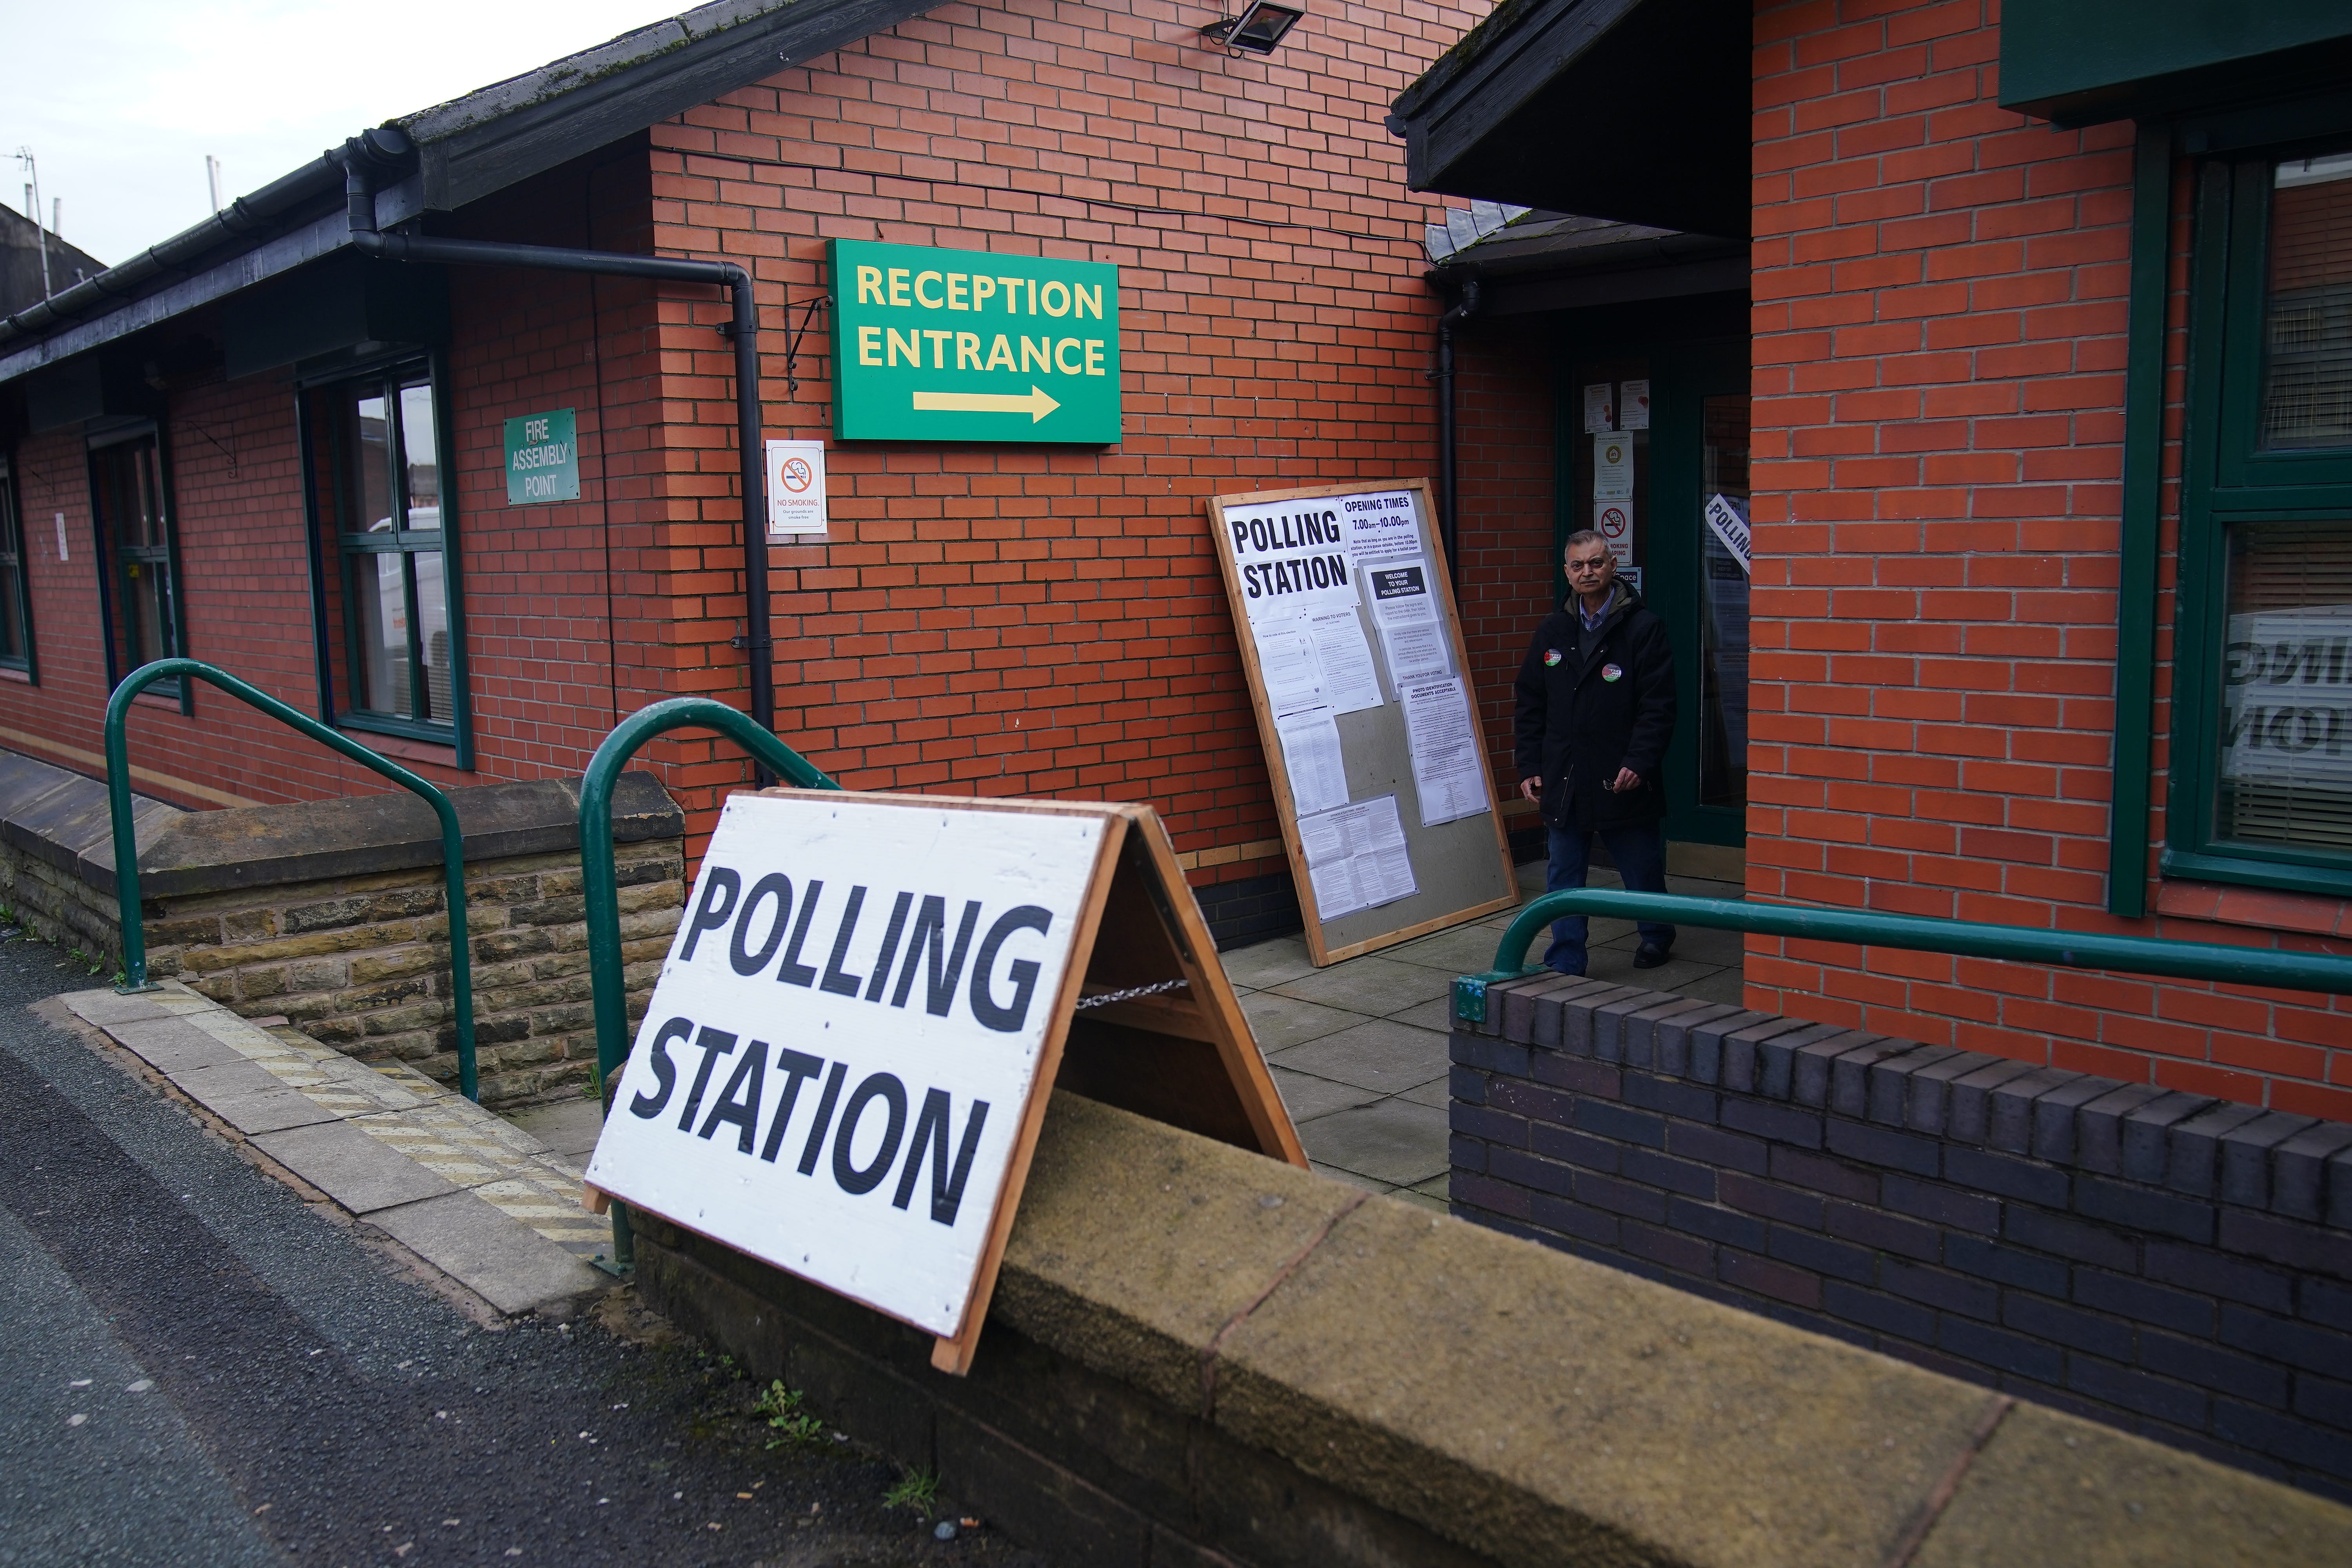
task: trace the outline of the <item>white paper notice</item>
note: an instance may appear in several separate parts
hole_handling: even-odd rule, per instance
[[[1381,637],[1391,683],[1401,694],[1408,685],[1444,677],[1452,672],[1450,652],[1444,627],[1434,621],[1382,626]]]
[[[1304,500],[1223,509],[1224,544],[1232,552],[1242,586],[1242,599],[1250,621],[1294,618],[1302,610],[1354,603],[1357,599],[1337,498],[1317,498]]]
[[[768,532],[772,538],[826,534],[828,522],[824,444],[820,440],[770,439],[765,444],[769,510]]]
[[[1394,796],[1391,795],[1299,820],[1298,830],[1317,900],[1318,920],[1327,922],[1352,911],[1409,898],[1418,891]]]
[[[1744,504],[1721,494],[1708,497],[1703,514],[1710,529],[1727,552],[1735,558],[1743,573],[1752,576],[1751,533]]]
[[[1401,692],[1407,684],[1453,672],[1445,630],[1437,616],[1426,563],[1418,558],[1373,566],[1362,574],[1371,596],[1375,618],[1380,627],[1393,684]]]
[[[1595,434],[1611,430],[1613,426],[1612,395],[1612,384],[1586,384],[1582,390],[1583,428],[1585,433]]]
[[[1320,664],[1323,699],[1335,715],[1380,707],[1385,702],[1370,646],[1355,606],[1311,612],[1305,620]]]
[[[1630,500],[1595,503],[1595,527],[1607,542],[1612,558],[1621,570],[1633,564],[1633,506]]]
[[[1276,726],[1296,813],[1301,817],[1347,805],[1349,792],[1340,742],[1334,717],[1328,708],[1315,708],[1277,718]]]
[[[1269,708],[1277,717],[1323,705],[1323,675],[1315,641],[1304,618],[1294,614],[1286,619],[1257,621],[1251,628],[1258,658],[1261,679]]]
[[[1488,810],[1489,801],[1480,739],[1461,679],[1457,678],[1409,685],[1401,690],[1407,721],[1408,742],[1423,827],[1433,826]]]
[[[1602,435],[1594,437],[1592,465],[1593,496],[1596,500],[1631,500],[1633,493],[1633,461],[1634,445],[1631,437],[1623,435]]]
[[[1336,498],[1345,531],[1346,547],[1351,560],[1361,566],[1400,556],[1410,557],[1423,553],[1412,492],[1398,490]]]
[[[1620,427],[1627,431],[1650,428],[1650,381],[1643,379],[1624,381],[1621,385],[1620,410]]]

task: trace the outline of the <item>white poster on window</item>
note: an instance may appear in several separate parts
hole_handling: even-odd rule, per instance
[[[885,804],[848,795],[736,795],[726,802],[585,1175],[591,1186],[944,1338],[961,1330],[1097,866],[1106,817],[992,809],[975,802]]]
[[[1609,431],[1613,428],[1612,383],[1586,384],[1582,389],[1583,432],[1591,434]]]
[[[1619,426],[1627,431],[1650,428],[1650,382],[1646,379],[1626,381],[1621,384]]]
[[[1630,500],[1595,503],[1595,527],[1606,542],[1612,556],[1621,573],[1633,565],[1633,503]]]
[[[2352,602],[2230,616],[2222,661],[2223,699],[2221,732],[2224,780],[2331,796],[2329,815],[2352,817]],[[2242,818],[2254,806],[2241,801]]]
[[[1704,510],[1704,516],[1710,531],[1746,574],[1752,576],[1751,537],[1745,502],[1716,493],[1708,498]]]
[[[1629,435],[1612,434],[1595,437],[1592,445],[1592,491],[1595,500],[1630,500],[1633,495],[1634,475],[1634,442]]]

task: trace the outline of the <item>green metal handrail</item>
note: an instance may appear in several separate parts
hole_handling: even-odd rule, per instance
[[[124,952],[124,979],[115,989],[126,994],[156,989],[148,980],[127,745],[127,721],[133,699],[154,681],[179,677],[198,678],[424,797],[435,810],[442,834],[460,1092],[471,1100],[478,1098],[461,832],[453,805],[439,788],[233,675],[198,660],[182,658],[153,661],[131,673],[113,692],[105,712],[104,741],[118,895]]]
[[[709,698],[679,698],[652,703],[614,726],[592,757],[582,784],[579,827],[601,1102],[609,1112],[616,1073],[629,1050],[611,812],[612,795],[624,767],[644,745],[660,734],[681,728],[707,728],[728,737],[782,778],[803,788],[836,789],[843,787],[744,713]],[[625,1271],[632,1262],[633,1244],[625,1204],[613,1202],[614,1272]]]
[[[1545,971],[1523,966],[1532,942],[1543,927],[1564,916],[1584,915],[1665,921],[1772,936],[2263,986],[2352,995],[2352,958],[2125,935],[2068,931],[1936,918],[1589,888],[1546,893],[1523,908],[1502,936],[1492,970],[1454,981],[1454,1016],[1467,1023],[1486,1020],[1487,985]]]

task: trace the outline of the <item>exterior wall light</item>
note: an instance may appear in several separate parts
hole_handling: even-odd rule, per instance
[[[1269,56],[1305,13],[1302,9],[1274,4],[1267,0],[1254,0],[1236,16],[1226,17],[1200,28],[1202,37],[1225,47],[1235,58],[1244,52]]]

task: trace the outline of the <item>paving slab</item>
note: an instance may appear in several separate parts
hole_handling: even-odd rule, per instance
[[[1383,1094],[1400,1092],[1445,1077],[1449,1068],[1448,1040],[1443,1034],[1387,1020],[1371,1020],[1284,1050],[1268,1058],[1271,1064]]]
[[[334,1114],[250,1062],[241,1061],[216,1066],[200,1067],[165,1075],[207,1110],[248,1136],[340,1119]]]
[[[295,1128],[253,1138],[254,1144],[356,1215],[455,1192],[456,1188],[423,1166],[343,1121]]]
[[[604,1115],[597,1100],[584,1097],[507,1111],[506,1120],[540,1140],[552,1153],[583,1164],[593,1152],[601,1132]]]
[[[1310,1160],[1392,1185],[1412,1185],[1449,1171],[1448,1111],[1392,1098],[1320,1118],[1299,1131]]]
[[[1433,972],[1424,967],[1372,955],[1329,967],[1310,976],[1269,988],[1277,994],[1370,1016],[1381,1016],[1427,1000],[1433,986]],[[1452,977],[1437,977],[1441,989]]]
[[[1388,960],[1444,970],[1447,981],[1457,974],[1482,973],[1491,965],[1496,943],[1496,933],[1484,926],[1460,926],[1382,951],[1379,956]]]
[[[1451,1104],[1450,1084],[1447,1078],[1441,1077],[1430,1082],[1403,1092],[1397,1097],[1412,1103],[1436,1107],[1442,1109]]]
[[[1381,1099],[1381,1093],[1271,1065],[1269,1070],[1294,1124],[1301,1124],[1331,1113]]]
[[[1363,1016],[1267,991],[1245,994],[1238,999],[1261,1052],[1269,1054],[1365,1021]]]
[[[170,990],[122,994],[106,989],[70,994],[64,999],[68,1009],[89,1024],[100,1026],[184,1016],[188,1013],[217,1008],[217,1005],[198,994]]]
[[[482,1296],[499,1310],[510,1314],[567,1311],[579,1299],[609,1286],[610,1280],[564,1248],[471,1192],[458,1192],[372,1213],[367,1221]]]
[[[1263,989],[1316,973],[1302,936],[1291,935],[1260,942],[1220,955],[1220,961],[1230,982],[1238,988]]]
[[[107,1032],[117,1041],[156,1069],[168,1075],[195,1068],[243,1063],[247,1058],[209,1033],[197,1028],[178,1015],[161,1015],[107,1026]]]
[[[1451,982],[1454,977],[1449,975],[1444,991],[1429,1000],[1388,1016],[1389,1021],[1405,1026],[1445,1033],[1453,1028]]]

